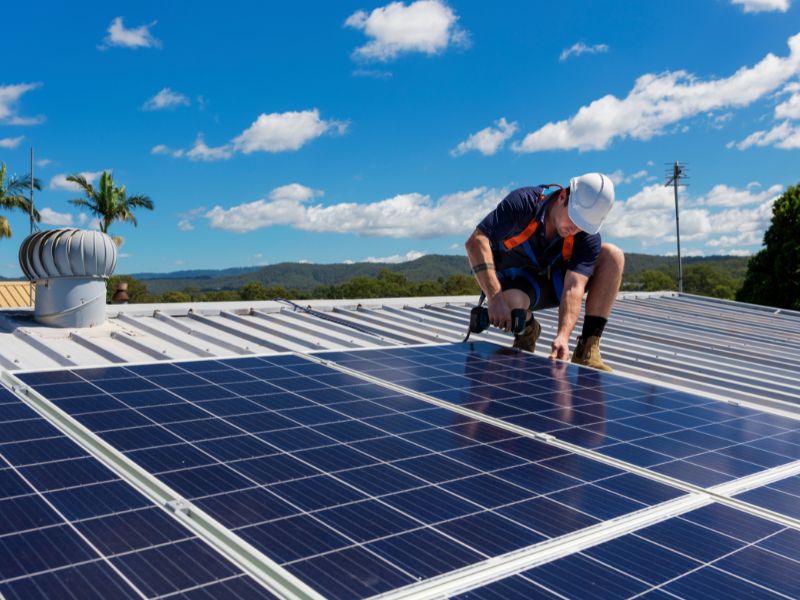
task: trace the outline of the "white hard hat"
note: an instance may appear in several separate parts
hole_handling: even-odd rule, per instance
[[[570,193],[568,205],[568,213],[571,220],[582,230],[590,234],[598,233],[615,200],[613,183],[608,176],[598,173],[589,173],[570,179]]]

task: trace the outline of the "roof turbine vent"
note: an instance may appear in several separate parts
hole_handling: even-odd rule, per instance
[[[117,258],[117,249],[111,238],[106,234],[98,231],[63,228],[35,233],[27,237],[20,246],[19,259],[21,269],[28,279],[36,283],[36,299],[34,318],[39,322],[56,327],[91,327],[105,323],[106,281],[113,272]]]

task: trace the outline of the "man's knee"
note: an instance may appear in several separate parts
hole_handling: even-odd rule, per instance
[[[513,288],[511,289],[507,289],[503,291],[503,296],[510,309],[518,309],[520,308],[528,310],[530,307],[531,300],[529,295],[522,290]]]
[[[624,269],[625,259],[623,251],[615,245],[610,243],[602,243],[599,261],[605,263],[609,266],[613,267],[621,272]]]

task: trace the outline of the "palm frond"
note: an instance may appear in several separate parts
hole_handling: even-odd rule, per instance
[[[152,200],[148,196],[142,195],[136,195],[127,198],[126,204],[132,208],[142,208],[150,210],[153,210],[154,204]]]
[[[0,217],[0,239],[5,238],[12,238],[12,232],[8,220],[4,217]]]

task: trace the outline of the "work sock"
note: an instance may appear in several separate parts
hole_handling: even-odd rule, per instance
[[[584,317],[583,327],[581,337],[585,340],[593,336],[600,337],[602,334],[608,320],[604,317],[588,315]]]

